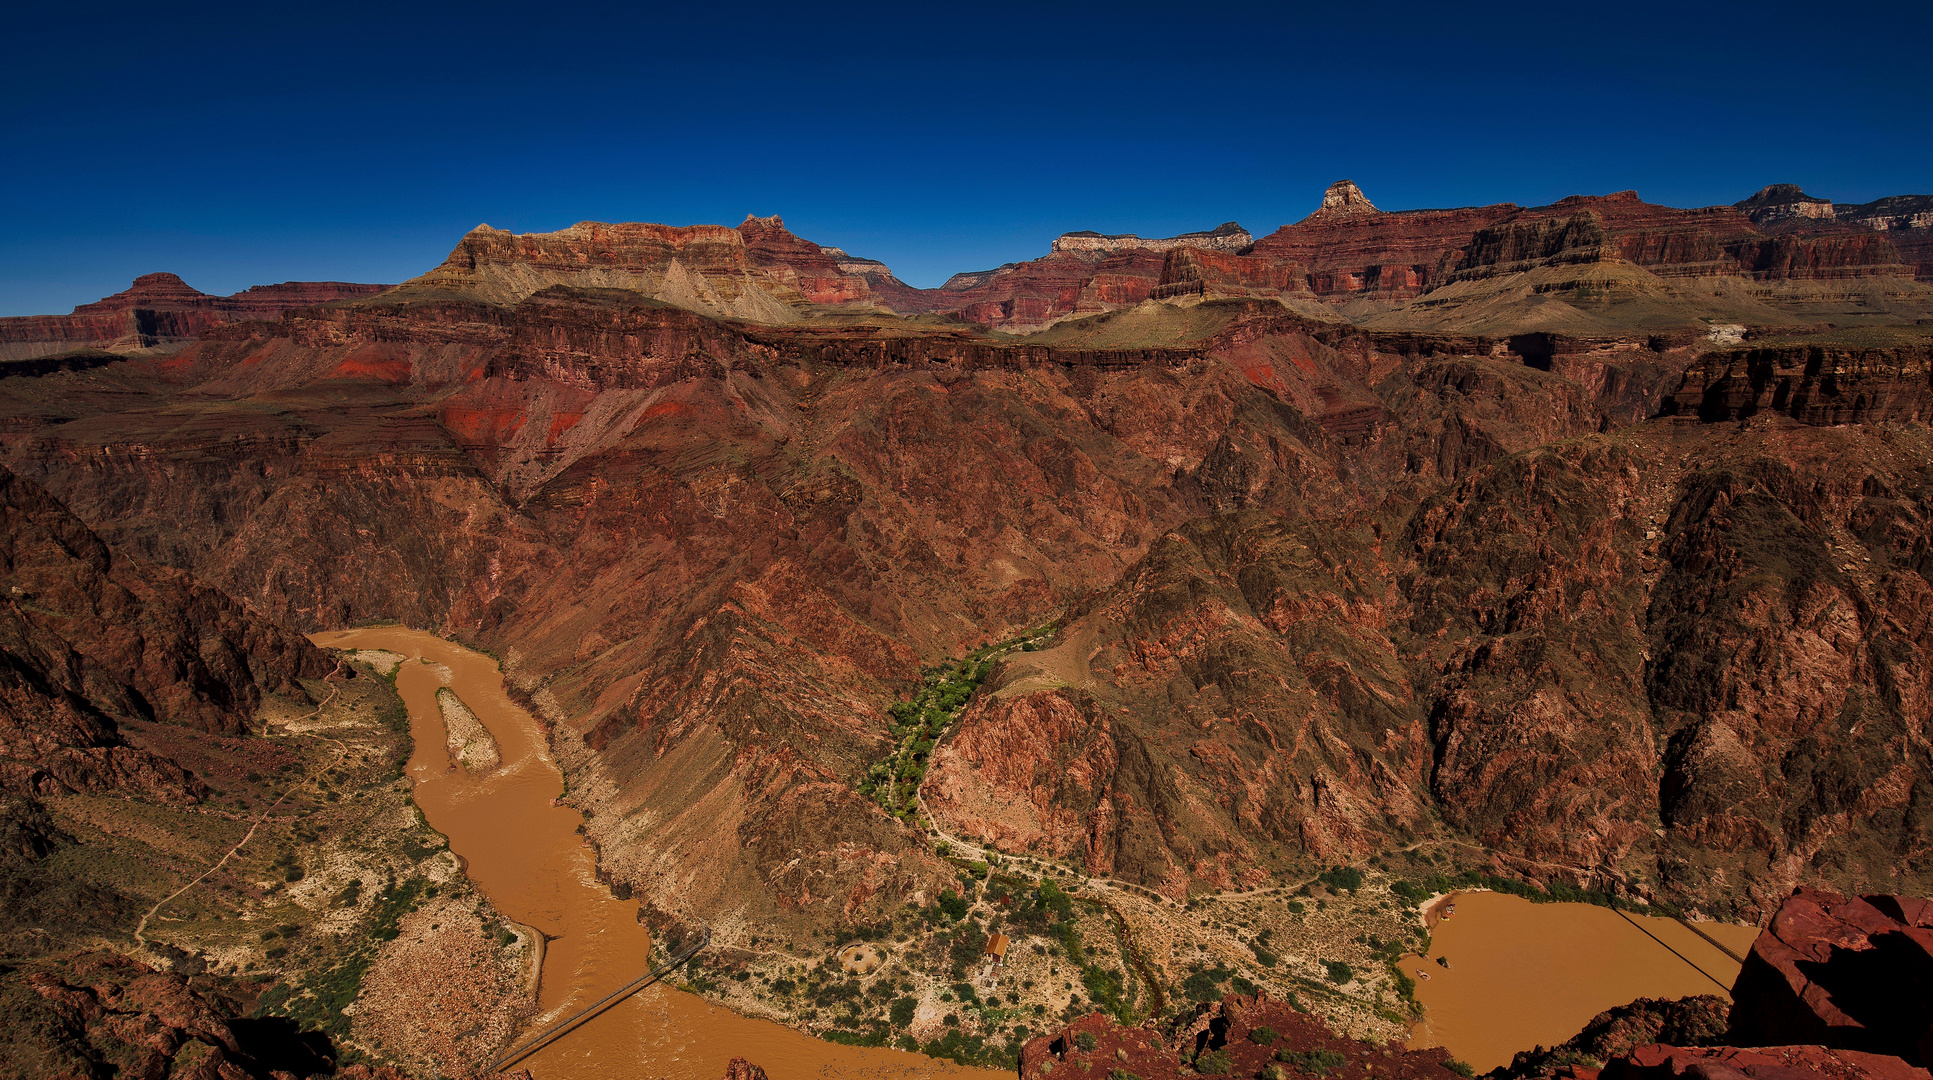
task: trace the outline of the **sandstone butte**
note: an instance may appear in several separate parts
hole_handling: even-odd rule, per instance
[[[1385,212],[1344,183],[1308,218],[1238,247],[1238,227],[1158,240],[1070,235],[1044,258],[913,290],[878,263],[800,239],[770,217],[732,227],[582,224],[553,234],[471,231],[442,265],[400,286],[286,286],[211,299],[157,274],[95,312],[0,322],[13,357],[0,380],[0,552],[9,578],[0,682],[0,853],[9,882],[48,882],[83,866],[113,814],[238,814],[225,800],[269,782],[229,760],[260,751],[259,711],[316,709],[347,676],[300,633],[392,619],[488,648],[544,725],[606,877],[658,929],[711,922],[720,958],[872,926],[960,881],[916,818],[887,813],[860,783],[901,744],[889,709],[922,686],[922,668],[1019,635],[919,762],[923,811],[943,834],[1175,899],[1270,884],[1420,845],[1464,845],[1489,873],[1766,923],[1796,888],[1926,894],[1933,606],[1933,335],[1916,197],[1845,208],[1774,187],[1734,207],[1674,210],[1622,193],[1543,206]],[[151,898],[125,879],[69,882],[75,902],[3,929],[35,963],[131,938]],[[271,990],[252,983],[208,1007],[231,1017]],[[1690,1070],[1689,1057],[1633,1058],[1631,1068]],[[43,973],[106,1000],[72,965]],[[376,890],[357,887],[342,911],[372,913]],[[154,880],[189,881],[154,854]]]

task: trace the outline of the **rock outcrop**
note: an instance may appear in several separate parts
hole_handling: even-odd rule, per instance
[[[1710,422],[1747,419],[1763,412],[1783,414],[1801,422],[1815,425],[1933,420],[1933,346],[1923,344],[1889,348],[1859,348],[1827,344],[1750,348],[1707,353],[1686,369],[1679,389],[1663,404],[1666,414],[1694,416]]]
[[[1302,222],[1328,221],[1372,215],[1381,213],[1353,180],[1341,180],[1330,185],[1325,191],[1319,208],[1306,218]]]
[[[728,1063],[721,1080],[768,1080],[765,1070],[760,1066],[738,1056],[734,1056]]]
[[[1916,277],[1922,281],[1933,281],[1933,195],[1904,195],[1884,198],[1865,204],[1838,204],[1834,207],[1836,220],[1848,225],[1860,226],[1884,232],[1906,260],[1914,266]]]
[[[1556,1046],[1517,1052],[1511,1064],[1488,1073],[1485,1080],[1520,1080],[1527,1077],[1556,1077],[1575,1072],[1580,1063],[1589,1069],[1661,1042],[1675,1048],[1713,1046],[1725,1043],[1731,1006],[1726,999],[1715,995],[1700,995],[1679,999],[1641,999],[1602,1012],[1588,1021],[1578,1035]]]

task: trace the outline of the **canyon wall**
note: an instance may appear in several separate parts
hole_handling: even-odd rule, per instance
[[[1843,806],[1786,774],[1749,774],[1767,828],[1744,834],[1709,793],[1744,783],[1737,760],[1794,762],[1842,729],[1918,731],[1917,697],[1800,696],[1799,688],[1917,664],[1918,475],[1870,429],[1759,428],[1745,445],[1693,419],[1645,421],[1717,361],[1674,339],[1628,344],[1367,332],[1290,315],[1273,302],[1210,300],[1175,317],[1214,313],[1197,336],[1162,345],[1083,348],[990,339],[960,326],[724,322],[625,290],[548,285],[511,305],[407,295],[222,327],[177,356],[7,383],[9,459],[122,550],[195,572],[294,628],[394,617],[491,645],[548,724],[609,872],[665,913],[739,907],[792,926],[857,917],[926,886],[916,837],[849,786],[888,744],[886,707],[928,660],[1060,616],[1052,647],[1009,660],[932,762],[927,804],[949,830],[1067,859],[1166,891],[1254,881],[1281,857],[1348,859],[1449,825],[1527,875],[1641,880],[1671,896],[1748,912],[1795,878],[1918,872],[1893,796]],[[1790,577],[1721,588],[1706,565],[1764,566],[1773,545],[1883,544],[1888,567],[1833,578],[1785,615]],[[1724,635],[1749,637],[1809,674],[1770,692],[1793,711],[1776,728],[1725,705]],[[1882,739],[1841,764],[1912,801],[1924,768]],[[1161,259],[1235,275],[1248,257],[1180,250]],[[1851,610],[1891,612],[1879,625],[1813,644]],[[1838,457],[1872,462],[1870,483],[1818,470]],[[1803,507],[1789,493],[1844,482],[1855,489]],[[1746,528],[1713,507],[1764,504]],[[1895,378],[1859,367],[1841,381]]]

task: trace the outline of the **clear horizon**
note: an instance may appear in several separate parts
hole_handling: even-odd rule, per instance
[[[35,10],[15,18],[31,48],[0,76],[0,128],[18,163],[0,181],[0,315],[61,314],[163,270],[215,295],[288,280],[401,281],[430,269],[478,222],[526,233],[588,220],[736,224],[748,213],[780,215],[803,238],[882,261],[913,286],[1044,254],[1054,236],[1079,230],[1161,237],[1237,221],[1259,236],[1311,212],[1329,182],[1350,177],[1384,210],[1521,203],[1634,188],[1649,202],[1685,207],[1729,204],[1782,181],[1840,203],[1933,191],[1933,94],[1906,53],[1869,42],[1925,40],[1933,10],[1872,4],[1823,22],[1812,7],[1652,4],[1608,13],[1521,4],[1457,12],[1420,4],[1390,4],[1371,20],[1332,8],[1121,6],[1094,12],[1004,4],[931,14],[881,4],[826,14],[769,4],[710,11],[626,11],[594,4],[551,7],[539,22],[514,6],[200,9],[189,23],[149,7]]]

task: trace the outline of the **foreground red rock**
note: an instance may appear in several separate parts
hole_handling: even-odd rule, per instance
[[[761,1066],[752,1063],[741,1057],[733,1057],[728,1063],[724,1074],[721,1080],[767,1080],[767,1074]]]
[[[1933,901],[1890,895],[1849,897],[1802,887],[1789,896],[1755,942],[1731,991],[1729,1022],[1721,1032],[1712,1023],[1718,998],[1691,998],[1673,1002],[1641,1002],[1597,1016],[1577,1037],[1557,1047],[1518,1054],[1513,1064],[1490,1075],[1499,1080],[1569,1076],[1592,1080],[1597,1062],[1606,1061],[1601,1080],[1663,1080],[1686,1076],[1717,1080],[1775,1080],[1813,1075],[1841,1080],[1926,1080],[1933,1032]],[[1668,1041],[1630,1046],[1631,1037],[1648,1035]]]
[[[1933,902],[1897,896],[1849,897],[1803,888],[1783,904],[1750,951],[1733,992],[1732,1038],[1746,1045],[1812,1041],[1835,1048],[1898,1056],[1921,1066],[1933,1061]]]
[[[1686,1076],[1695,1080],[1798,1080],[1817,1076],[1829,1080],[1928,1080],[1928,1070],[1908,1064],[1897,1057],[1809,1045],[1756,1047],[1749,1049],[1734,1047],[1679,1048],[1662,1045],[1643,1046],[1629,1055],[1612,1061],[1600,1074],[1601,1080],[1677,1080]]]
[[[1450,1080],[1461,1075],[1449,1067],[1449,1055],[1441,1049],[1411,1051],[1338,1036],[1312,1015],[1265,996],[1229,995],[1218,1002],[1202,1004],[1172,1020],[1127,1028],[1104,1014],[1090,1014],[1053,1033],[1028,1040],[1018,1062],[1021,1080],[1037,1080],[1130,1075],[1145,1080],[1157,1080],[1202,1075],[1226,1075],[1234,1078],[1294,1076],[1332,1077],[1341,1080],[1395,1077],[1405,1080]]]
[[[261,1022],[238,1020],[218,1002],[192,988],[182,975],[156,971],[134,961],[104,953],[82,953],[27,971],[11,969],[0,972],[0,1000],[7,1022],[7,1038],[0,1040],[0,1075],[68,1080],[89,1080],[97,1076],[207,1080],[261,1080],[333,1072],[334,1062],[316,1051],[322,1044],[266,1030]],[[383,1075],[385,1071],[369,1074],[373,1080],[401,1080],[401,1074]]]

